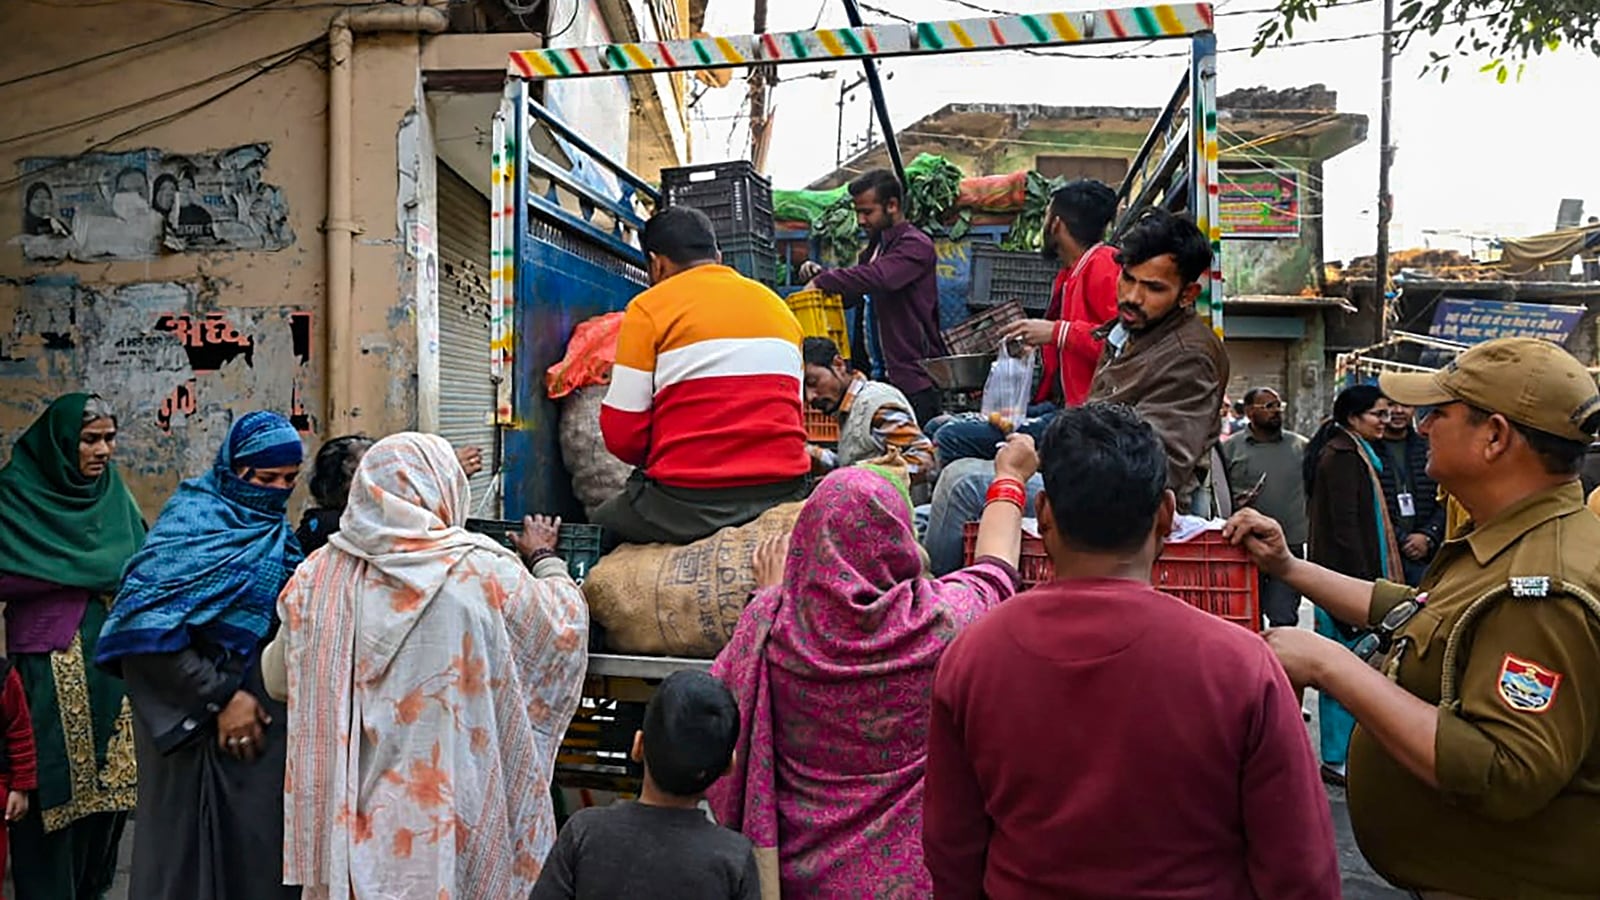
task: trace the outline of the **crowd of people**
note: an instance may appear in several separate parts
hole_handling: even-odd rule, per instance
[[[1361,849],[1385,878],[1430,900],[1600,896],[1600,724],[1600,519],[1585,507],[1579,475],[1600,420],[1595,379],[1561,347],[1528,338],[1483,342],[1437,373],[1391,377],[1340,391],[1328,421],[1309,439],[1286,430],[1282,395],[1262,386],[1242,397],[1244,425],[1223,441],[1227,354],[1195,306],[1212,251],[1190,220],[1159,210],[1136,216],[1114,247],[1103,240],[1114,209],[1103,191],[1079,182],[1056,194],[1045,231],[1062,266],[1048,320],[1023,320],[1012,331],[1052,360],[1032,418],[1015,426],[939,414],[938,397],[891,357],[887,384],[855,371],[830,343],[806,340],[774,294],[722,265],[709,220],[689,208],[658,212],[642,234],[653,284],[628,307],[600,424],[607,446],[637,471],[597,516],[614,542],[690,542],[803,496],[793,531],[762,543],[749,563],[756,587],[709,673],[681,671],[658,686],[631,751],[645,772],[639,800],[578,812],[559,830],[550,796],[555,758],[579,699],[588,661],[588,607],[556,550],[560,520],[528,516],[506,546],[464,528],[478,452],[418,433],[330,439],[312,463],[311,505],[296,531],[288,508],[305,460],[301,434],[276,412],[238,415],[208,471],[182,483],[148,528],[115,465],[116,412],[99,396],[58,398],[17,442],[0,478],[0,578],[9,642],[0,674],[1,777],[20,900],[102,897],[130,814],[139,811],[130,896],[155,900],[289,898],[939,897],[1338,898],[1341,878],[1324,782],[1345,784]],[[875,173],[850,187],[870,242],[858,267],[808,273],[820,288],[872,294],[887,353],[928,354],[938,334],[900,329],[925,314],[924,235],[904,221],[899,183]],[[1223,532],[1260,570],[1265,638],[1161,594],[1150,573],[1180,518],[1232,511]],[[1026,591],[1019,571],[1025,519],[1038,530],[1055,579]],[[841,418],[840,443],[827,454],[806,445],[803,403]],[[1321,769],[1301,714],[1304,688],[1319,691]],[[1315,629],[1296,628],[1303,597],[1315,606]]]

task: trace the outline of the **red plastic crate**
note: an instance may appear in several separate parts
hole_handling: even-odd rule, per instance
[[[834,444],[839,440],[839,423],[833,416],[817,411],[807,409],[805,413],[805,425],[809,442],[816,444]]]
[[[1152,570],[1152,586],[1201,610],[1259,633],[1261,620],[1258,570],[1244,549],[1229,545],[1217,531],[1208,531],[1186,542],[1168,543]],[[1043,540],[1024,534],[1019,568],[1025,590],[1054,578],[1053,566],[1045,551]],[[975,551],[978,523],[969,522],[964,529],[965,559],[970,565]]]

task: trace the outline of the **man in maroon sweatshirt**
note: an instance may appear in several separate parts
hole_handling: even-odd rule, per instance
[[[1332,822],[1296,697],[1276,658],[1258,636],[1150,588],[1150,571],[1174,519],[1175,497],[1166,487],[1167,456],[1153,429],[1126,406],[1092,403],[1059,413],[1039,449],[1046,490],[1036,501],[1040,531],[1060,579],[1017,596],[968,627],[941,657],[934,685],[923,816],[925,856],[938,900],[1059,897],[1182,900],[1329,900],[1341,894]]]

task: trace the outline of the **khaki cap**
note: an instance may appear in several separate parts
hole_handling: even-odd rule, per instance
[[[1585,428],[1586,421],[1600,411],[1600,391],[1594,378],[1576,358],[1556,344],[1534,338],[1502,338],[1474,345],[1436,373],[1382,373],[1378,383],[1388,398],[1409,406],[1434,406],[1457,401],[1499,414],[1516,423],[1553,435],[1587,443],[1593,440],[1593,433]]]

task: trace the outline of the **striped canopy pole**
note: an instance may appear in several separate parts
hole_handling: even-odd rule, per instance
[[[550,79],[707,69],[827,60],[921,56],[963,52],[1186,37],[1212,31],[1213,11],[1209,3],[1178,4],[925,22],[913,24],[888,23],[857,27],[655,42],[626,43],[512,52],[507,74],[520,79]]]

